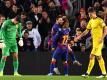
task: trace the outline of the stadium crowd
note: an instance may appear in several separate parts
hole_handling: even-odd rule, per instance
[[[80,8],[78,11],[75,7],[78,5],[77,0],[41,0],[0,0],[0,28],[4,20],[13,18],[15,16],[19,15],[20,17],[23,29],[22,29],[23,34],[24,46],[19,48],[21,49],[19,50],[26,51],[35,51],[39,49],[40,50],[47,50],[48,48],[48,39],[49,41],[51,29],[56,20],[56,17],[59,15],[65,15],[68,17],[70,24],[71,31],[70,33],[71,39],[74,39],[76,37],[74,36],[79,36],[86,28],[87,22],[89,21],[89,17],[87,13],[87,8],[83,7],[80,7]],[[95,3],[91,5],[88,7],[92,6],[96,9],[97,13],[97,15],[104,19],[104,20],[107,25],[107,0],[99,1],[98,0],[94,2]],[[72,40],[73,46],[73,49],[79,49],[83,52],[91,46],[91,38],[89,33],[88,35],[77,42],[75,44]],[[107,43],[105,40],[105,44]]]

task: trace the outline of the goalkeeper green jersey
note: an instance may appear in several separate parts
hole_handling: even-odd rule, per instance
[[[21,32],[22,26],[21,28],[21,23],[15,24],[13,23],[11,19],[9,19],[5,21],[4,22],[1,28],[1,37],[0,35],[1,40],[3,40],[6,45],[9,45],[16,44],[16,35],[18,32],[18,35],[21,39],[22,35]]]

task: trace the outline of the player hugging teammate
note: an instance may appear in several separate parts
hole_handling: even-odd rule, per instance
[[[54,25],[52,29],[52,58],[50,66],[50,73],[47,75],[50,75],[48,76],[53,75],[54,71],[56,74],[60,74],[59,69],[58,71],[57,65],[57,63],[58,65],[57,60],[61,58],[62,62],[63,60],[64,74],[66,76],[68,76],[68,53],[70,53],[71,58],[73,62],[74,63],[75,63],[81,66],[81,65],[76,59],[73,53],[72,52],[71,46],[69,44],[68,46],[69,32],[70,34],[69,22],[66,16],[58,16],[57,20],[56,18],[56,23]]]

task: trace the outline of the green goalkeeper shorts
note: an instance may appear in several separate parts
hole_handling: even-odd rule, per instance
[[[2,49],[2,56],[10,56],[10,53],[18,53],[18,48],[17,44],[13,44],[15,45],[11,45],[7,46],[6,44],[6,47]]]

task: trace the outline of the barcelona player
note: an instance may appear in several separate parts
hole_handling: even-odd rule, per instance
[[[52,41],[51,46],[51,54],[52,56],[57,47],[58,43],[58,40],[57,42],[58,38],[55,38],[56,33],[57,33],[59,29],[59,27],[60,29],[63,24],[63,22],[62,15],[60,15],[56,18],[56,22],[53,26],[51,32]],[[57,61],[56,64],[54,68],[54,72],[57,74],[61,74],[60,73],[57,67]]]
[[[70,30],[70,28],[68,28],[68,21],[64,21],[64,25],[60,28],[59,28],[57,33],[56,34],[54,38],[58,38],[58,44],[56,49],[53,54],[50,67],[50,71],[49,75],[53,75],[53,70],[58,59],[61,57],[62,61],[63,59],[64,69],[64,74],[67,75],[68,75],[68,61],[67,63],[68,59],[68,44],[67,43]]]
[[[56,20],[56,23],[53,25],[51,33],[52,39],[51,50],[52,54],[52,56],[57,47],[58,43],[57,39],[59,38],[55,38],[56,32],[57,34],[59,27],[60,29],[63,24],[64,20],[62,19],[66,18],[67,20],[66,16],[63,16],[59,15]],[[71,58],[71,60],[73,63],[74,64],[79,65],[77,66],[81,66],[81,63],[80,62],[76,60],[75,55],[74,55],[72,50],[69,46],[69,54]],[[60,73],[57,67],[57,61],[56,63],[56,67],[55,65],[54,71],[56,74],[60,74]]]

